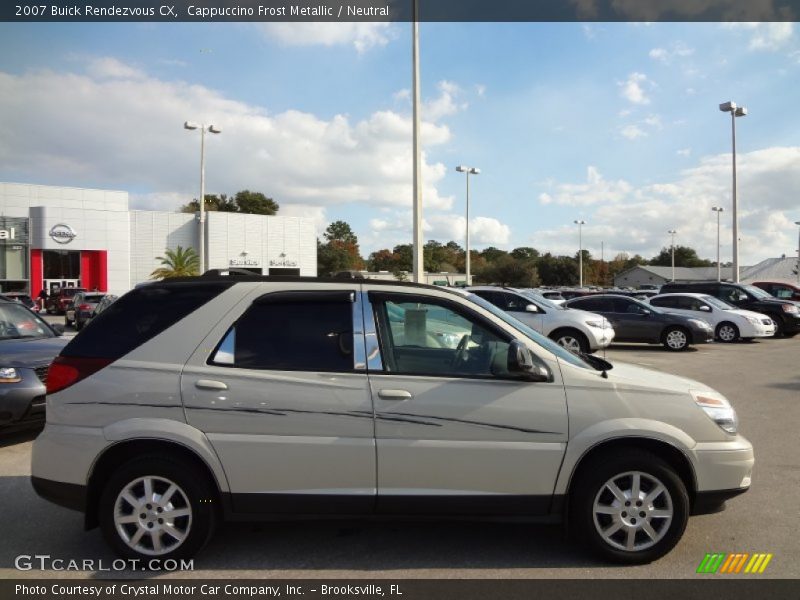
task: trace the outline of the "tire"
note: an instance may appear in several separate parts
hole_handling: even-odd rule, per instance
[[[775,331],[773,337],[778,338],[783,337],[785,333],[785,329],[781,320],[779,316],[777,319],[774,315],[766,315],[770,318],[775,326]]]
[[[662,343],[667,350],[678,352],[681,351],[685,351],[690,345],[690,334],[685,328],[678,326],[671,326],[666,329],[662,336]]]
[[[589,353],[589,345],[588,340],[584,334],[577,330],[573,329],[561,329],[552,333],[550,338],[558,344],[574,353]]]
[[[735,324],[728,322],[723,322],[718,325],[715,335],[717,339],[724,343],[731,343],[737,341],[740,337],[740,332],[738,328]]]
[[[69,327],[71,324],[66,315],[65,316],[64,321],[64,325],[65,327]]]
[[[680,540],[685,530],[690,512],[689,496],[685,485],[673,468],[657,456],[647,451],[628,449],[598,456],[586,465],[582,466],[570,491],[569,517],[579,538],[595,553],[607,560],[623,564],[644,564],[654,561],[668,553]],[[639,484],[636,492],[637,475]]]
[[[206,474],[191,463],[183,460],[150,455],[133,459],[116,470],[103,489],[99,505],[99,524],[107,542],[118,555],[126,558],[143,559],[191,558],[204,547],[213,534],[217,518],[214,501],[217,496]],[[149,480],[151,492],[148,497],[145,486]],[[176,489],[166,497],[173,484]]]
[[[76,331],[81,331],[83,328],[85,324],[83,321],[80,321],[76,319],[75,323],[75,327]]]

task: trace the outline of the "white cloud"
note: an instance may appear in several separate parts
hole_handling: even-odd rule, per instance
[[[355,121],[343,115],[324,118],[294,110],[269,115],[263,108],[230,99],[221,92],[199,85],[158,80],[113,59],[90,60],[85,74],[40,71],[17,75],[0,72],[0,123],[5,134],[0,139],[0,160],[8,177],[20,180],[38,180],[42,173],[65,184],[142,190],[142,195],[132,196],[132,206],[169,210],[197,196],[198,133],[182,130],[184,119],[221,125],[224,133],[206,139],[206,193],[233,193],[246,188],[270,194],[288,212],[291,205],[322,207],[345,203],[363,203],[375,207],[410,207],[412,194],[411,115],[384,110]],[[429,162],[423,152],[423,198],[428,209],[449,210],[454,198],[440,195],[436,187],[446,173],[445,164]],[[425,119],[421,130],[425,146],[446,143],[452,135],[447,127]]]
[[[544,193],[539,196],[540,204],[547,204],[555,203],[560,205],[585,206],[603,203],[615,203],[624,199],[631,189],[631,185],[622,180],[614,181],[606,181],[595,166],[588,166],[587,171],[586,183],[580,184],[553,184],[553,193]]]
[[[421,114],[423,118],[433,121],[437,121],[444,117],[449,116],[467,108],[468,104],[464,102],[460,102],[456,99],[463,93],[461,89],[457,84],[444,80],[437,83],[437,88],[439,92],[439,96],[424,103],[421,109]]]
[[[673,181],[635,187],[623,181],[616,182],[610,201],[598,202],[587,201],[587,197],[593,197],[591,184],[556,184],[563,195],[560,203],[583,206],[593,204],[595,210],[585,217],[590,224],[584,227],[584,239],[592,254],[599,255],[600,242],[604,240],[607,258],[620,251],[640,254],[650,258],[669,242],[668,229],[678,229],[677,242],[695,248],[700,256],[712,259],[716,253],[716,221],[710,207],[721,204],[727,209],[722,218],[722,260],[729,260],[731,242],[730,211],[730,155],[722,154],[703,158],[693,167],[685,170]],[[752,264],[765,258],[791,254],[796,247],[797,228],[790,216],[796,212],[795,190],[800,187],[800,147],[774,147],[738,155],[740,227],[742,264]],[[566,226],[536,233],[537,242],[545,249],[573,254],[575,250],[573,227]],[[594,180],[601,182],[605,180],[595,171]]]
[[[635,72],[630,74],[627,80],[616,84],[621,88],[621,95],[630,102],[634,104],[649,104],[650,100],[647,96],[645,91],[642,86],[647,83],[651,83],[645,74]]]
[[[662,48],[654,48],[649,53],[650,58],[666,64],[671,64],[674,59],[689,57],[694,53],[694,49],[687,46],[682,42],[674,42],[668,49]]]
[[[642,129],[636,125],[627,125],[621,128],[620,133],[622,136],[630,140],[634,140],[649,135]]]
[[[409,243],[412,233],[412,215],[410,211],[393,211],[391,215],[381,218],[374,218],[369,221],[369,233],[359,238],[362,248],[369,249],[368,252],[384,248],[390,249],[399,244]],[[463,215],[450,213],[430,213],[423,218],[423,231],[426,240],[434,240],[444,243],[455,241],[463,246],[466,232],[466,220]],[[511,228],[496,218],[479,216],[470,219],[470,243],[472,248],[486,245],[503,246],[509,244],[511,237]]]
[[[792,22],[750,22],[724,23],[723,27],[727,29],[746,32],[750,34],[749,49],[752,50],[776,51],[784,47],[792,40],[794,31]]]
[[[691,148],[683,148],[685,149],[680,149],[676,151],[676,154],[683,157],[688,157],[690,156],[692,151]]]
[[[289,46],[324,45],[322,46],[352,45],[358,53],[362,53],[372,48],[386,45],[396,35],[388,22],[281,22],[279,23],[261,23],[257,25],[264,33],[268,37],[276,40],[280,43]]]
[[[487,89],[487,86],[483,84],[475,84],[475,88],[476,92],[479,97],[484,97],[485,93]]]

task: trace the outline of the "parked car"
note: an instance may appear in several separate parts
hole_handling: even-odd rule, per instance
[[[90,317],[90,320],[94,318],[100,314],[110,306],[114,302],[118,299],[118,295],[109,294],[105,294],[98,304],[97,304],[92,313]]]
[[[566,299],[560,291],[552,290],[531,289],[530,291],[539,295],[545,298],[554,304],[558,305],[563,304]]]
[[[800,301],[800,286],[782,282],[765,282],[755,282],[751,284],[765,291],[774,297],[784,300]]]
[[[61,330],[53,328],[37,315],[17,301],[0,301],[0,432],[43,424],[45,411],[45,387],[50,363],[66,344],[67,340],[60,336]]]
[[[469,291],[507,312],[530,327],[571,351],[578,353],[587,353],[606,348],[614,338],[615,334],[614,330],[607,320],[598,315],[578,310],[566,310],[563,305],[556,305],[543,297],[527,290],[487,286],[469,287]]]
[[[99,292],[92,292],[80,291],[73,296],[65,311],[65,326],[74,325],[76,330],[80,331],[90,319],[95,309],[106,294]]]
[[[7,292],[2,295],[7,299],[19,302],[34,312],[38,313],[40,309],[38,305],[31,297],[31,296],[23,292]]]
[[[742,339],[746,340],[756,338],[774,336],[775,326],[771,318],[759,313],[739,309],[716,298],[707,294],[687,293],[670,293],[656,296],[650,299],[649,303],[670,312],[687,316],[701,318],[711,324],[714,329],[717,340],[728,343]]]
[[[86,292],[87,290],[83,288],[73,287],[63,287],[56,293],[50,295],[46,302],[46,310],[47,314],[65,314],[67,308],[72,301],[74,295],[80,292]]]
[[[597,293],[596,291],[585,289],[566,288],[559,291],[565,300],[573,299],[571,298],[581,297],[589,295],[593,295]]]
[[[635,342],[655,344],[661,344],[667,349],[673,351],[684,351],[694,344],[713,342],[715,332],[708,322],[700,318],[693,318],[667,312],[636,299],[623,296],[606,294],[574,299],[566,302],[566,306],[599,314],[606,318],[614,328],[617,342]]]
[[[776,327],[775,332],[775,337],[797,335],[800,331],[800,304],[789,300],[782,300],[775,298],[760,288],[750,285],[714,281],[712,282],[675,283],[664,284],[661,289],[661,293],[678,293],[691,292],[711,295],[739,308],[764,314],[771,318]]]
[[[47,425],[32,447],[32,482],[38,494],[54,502],[84,512],[87,529],[99,525],[113,550],[124,556],[150,560],[193,556],[207,543],[219,521],[315,515],[508,517],[562,521],[568,513],[570,530],[604,558],[630,564],[652,561],[669,552],[682,537],[690,515],[719,509],[723,501],[749,489],[754,459],[751,444],[739,434],[736,412],[724,396],[701,383],[632,365],[612,365],[595,356],[576,356],[479,297],[428,286],[390,281],[210,276],[153,283],[123,295],[62,350],[49,371]],[[428,308],[470,333],[455,348],[420,346],[415,340],[428,338]],[[401,340],[390,322],[389,311],[403,312]]]

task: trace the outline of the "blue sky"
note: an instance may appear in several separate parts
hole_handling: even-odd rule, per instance
[[[668,243],[667,229],[678,229],[678,242],[696,247],[704,257],[715,255],[716,225],[710,206],[724,206],[722,256],[730,252],[730,118],[717,110],[718,103],[731,99],[747,106],[751,114],[737,121],[743,264],[795,252],[800,204],[800,42],[794,24],[550,24],[421,24],[421,61],[425,154],[424,197],[427,238],[464,241],[464,177],[453,169],[461,162],[482,169],[472,181],[471,232],[476,247],[533,245],[543,251],[574,253],[578,241],[573,219],[584,218],[586,246],[598,256],[603,241],[607,257],[621,251],[651,256]],[[208,143],[207,192],[224,194],[247,188],[265,192],[281,203],[281,213],[313,217],[321,230],[334,219],[352,223],[365,253],[411,240],[410,27],[406,24],[2,24],[0,31],[0,180],[128,190],[133,208],[170,210],[198,195],[198,141],[180,127],[185,119],[213,122],[225,130]]]

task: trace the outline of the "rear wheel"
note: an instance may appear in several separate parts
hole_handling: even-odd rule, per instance
[[[671,351],[682,351],[687,349],[690,344],[690,340],[688,331],[681,327],[673,326],[664,331],[662,342],[665,348]]]
[[[205,474],[189,462],[152,456],[146,456],[129,461],[117,469],[104,488],[99,505],[99,522],[106,540],[117,553],[123,557],[141,559],[188,558],[193,556],[205,545],[212,535],[216,519],[213,490]]]
[[[735,324],[728,322],[723,322],[718,325],[716,332],[716,337],[722,342],[729,343],[734,342],[741,336],[738,328]]]
[[[570,519],[576,526],[576,532],[594,552],[609,560],[627,564],[641,564],[650,562],[667,554],[680,540],[687,524],[689,512],[689,499],[685,484],[671,467],[657,456],[645,451],[629,450],[600,456],[582,468],[570,493]]]

